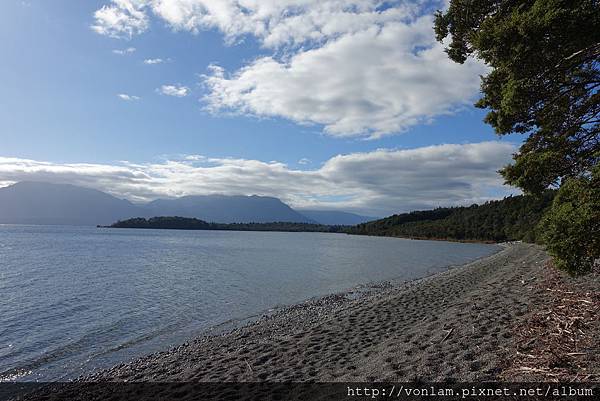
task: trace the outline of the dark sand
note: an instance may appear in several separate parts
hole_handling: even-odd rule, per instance
[[[462,381],[490,381],[511,379],[504,374],[516,354],[515,342],[519,327],[547,301],[544,285],[538,285],[548,273],[548,256],[539,246],[524,244],[512,244],[491,256],[415,282],[395,285],[382,285],[380,289],[356,299],[344,294],[334,295],[288,308],[225,334],[198,338],[171,350],[152,355],[82,378],[86,381],[343,381],[440,381],[451,379]]]

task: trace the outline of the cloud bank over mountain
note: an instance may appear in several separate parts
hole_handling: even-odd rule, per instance
[[[274,196],[297,208],[346,210],[369,215],[383,216],[398,212],[434,207],[442,205],[468,204],[501,197],[515,191],[504,186],[496,171],[510,160],[515,148],[512,144],[496,141],[471,144],[449,144],[402,150],[383,150],[334,156],[316,169],[292,169],[284,163],[242,159],[218,159],[194,155],[153,163],[120,162],[115,164],[55,163],[17,158],[0,157],[0,187],[21,181],[35,181],[72,184],[96,189],[136,202],[144,202],[159,198],[209,194]]]

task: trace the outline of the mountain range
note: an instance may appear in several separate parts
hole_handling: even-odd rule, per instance
[[[251,223],[282,222],[315,223],[329,225],[353,225],[376,219],[347,212],[318,210],[295,210],[277,198],[261,196],[232,196],[220,195],[186,196],[178,198],[158,199],[148,203],[139,205],[97,190],[66,184],[59,184],[36,182],[21,182],[0,189],[0,224],[96,225],[108,225],[120,220],[136,217],[171,216],[190,217],[217,223]]]
[[[376,220],[379,218],[375,217],[364,216],[346,212],[333,210],[316,210],[298,209],[297,211],[304,216],[320,224],[329,225],[355,225]]]

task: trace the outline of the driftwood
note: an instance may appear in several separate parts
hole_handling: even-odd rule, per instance
[[[446,329],[447,333],[444,338],[443,338],[441,342],[443,342],[450,337],[451,333],[452,334],[454,330],[454,328],[450,328],[452,329],[447,330]]]
[[[245,362],[251,373],[252,371],[253,373],[253,370],[251,366],[248,361],[249,360],[244,359]]]
[[[515,329],[516,344],[509,358],[508,367],[502,374],[507,379],[521,379],[525,378],[542,381],[565,381],[600,380],[600,373],[591,359],[595,353],[600,352],[600,325],[598,321],[600,314],[600,291],[585,290],[550,266],[546,269],[547,277],[539,284],[547,295],[542,305],[534,305],[537,309],[530,315],[526,317],[525,323]],[[598,272],[592,272],[590,279],[598,280]]]

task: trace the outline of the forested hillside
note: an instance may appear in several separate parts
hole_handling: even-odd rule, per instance
[[[432,239],[440,239],[486,241],[498,241],[521,240],[533,242],[539,239],[536,227],[544,212],[550,205],[554,195],[554,191],[547,191],[541,197],[523,196],[508,197],[502,200],[488,202],[482,205],[474,205],[466,207],[440,208],[428,211],[418,211],[396,215],[376,221],[358,225],[350,229],[350,233],[357,234]]]
[[[116,222],[108,228],[162,229],[197,230],[215,230],[238,231],[271,231],[294,232],[341,232],[343,227],[339,226],[331,226],[307,223],[287,222],[253,223],[210,223],[199,219],[173,216],[160,216],[162,217],[144,218],[134,218]]]
[[[544,212],[550,205],[554,196],[554,191],[547,191],[541,197],[525,196],[516,196],[467,207],[438,208],[433,210],[419,211],[395,215],[382,219],[350,227],[286,222],[232,224],[210,223],[194,218],[172,217],[136,218],[117,222],[109,227],[116,228],[140,228],[163,229],[258,231],[332,232],[365,235],[403,237],[423,239],[440,239],[474,241],[500,241],[521,240],[532,242],[539,241],[538,224]]]

